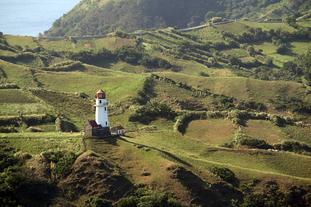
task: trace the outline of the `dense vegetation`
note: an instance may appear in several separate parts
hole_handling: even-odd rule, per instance
[[[270,0],[262,1],[256,0],[252,1],[246,0],[240,0],[230,1],[222,0],[216,1],[206,0],[202,1],[198,0],[193,1],[181,0],[172,0],[168,1],[162,0],[151,1],[151,0],[136,1],[132,0],[114,1],[89,1],[85,0],[81,2],[72,10],[67,14],[55,21],[52,28],[44,33],[48,36],[66,36],[92,35],[105,34],[116,29],[120,29],[128,32],[132,32],[136,30],[149,30],[152,28],[163,28],[171,26],[177,26],[181,28],[196,26],[203,22],[207,21],[213,17],[220,17],[230,19],[251,18],[249,19],[259,18],[258,13],[263,11],[268,15],[263,15],[265,19],[271,20],[282,19],[284,15],[288,16],[292,14],[300,8],[301,12],[308,10],[310,3],[298,0],[289,2],[278,0]],[[270,5],[269,9],[265,8]]]
[[[46,205],[50,203],[50,199],[54,196],[55,188],[53,184],[46,181],[35,176],[30,168],[22,165],[30,155],[24,154],[21,158],[14,156],[10,153],[6,153],[1,151],[0,154],[1,161],[0,162],[0,170],[1,174],[0,181],[0,195],[1,193],[0,201],[2,206],[30,206],[35,205],[39,206]]]

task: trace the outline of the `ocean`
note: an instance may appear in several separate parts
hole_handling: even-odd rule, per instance
[[[7,34],[25,36],[38,36],[39,33],[42,33],[52,27],[53,22],[64,14],[68,12],[77,4],[82,0],[79,0],[20,0],[0,0],[0,32]]]

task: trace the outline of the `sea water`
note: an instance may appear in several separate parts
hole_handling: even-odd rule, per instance
[[[52,27],[53,22],[64,14],[70,11],[74,6],[80,2],[80,0],[0,0],[0,32],[7,34],[17,35],[24,36],[38,36],[39,33],[42,33]]]

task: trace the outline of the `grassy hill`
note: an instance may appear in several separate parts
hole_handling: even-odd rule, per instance
[[[4,192],[1,202],[7,205],[38,206],[235,206],[310,206],[311,190],[310,164],[311,149],[310,112],[310,38],[310,22],[298,23],[298,29],[284,23],[263,23],[239,21],[221,25],[212,25],[202,29],[183,33],[170,28],[136,37],[119,30],[107,37],[98,39],[77,40],[73,38],[58,41],[7,35],[0,35],[0,168],[2,175],[0,182],[0,192]],[[95,95],[100,88],[106,92],[110,126],[123,125],[127,131],[125,136],[97,139],[86,137],[80,133],[87,120],[93,120]],[[283,43],[287,49],[280,53],[276,51]],[[106,2],[92,2],[102,9]]]
[[[311,4],[307,1],[272,0],[266,1],[249,1],[245,0],[231,1],[219,0],[221,1],[214,1],[206,0],[202,1],[196,0],[191,2],[186,0],[180,1],[172,0],[168,1],[158,0],[154,1],[144,0],[138,2],[133,0],[112,1],[102,0],[97,1],[83,0],[70,11],[62,17],[54,22],[52,28],[44,33],[48,36],[71,36],[90,35],[105,34],[115,29],[131,32],[138,30],[149,30],[153,28],[161,28],[177,26],[181,28],[196,26],[207,21],[213,17],[220,17],[228,19],[240,19],[245,18],[255,20],[278,20],[292,15],[297,11],[306,12]]]

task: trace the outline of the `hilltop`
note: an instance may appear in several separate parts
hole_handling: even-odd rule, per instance
[[[193,27],[208,22],[211,18],[216,17],[231,19],[268,20],[281,20],[293,15],[294,13],[298,15],[309,10],[310,2],[299,0],[294,1],[286,0],[251,1],[245,0],[231,1],[221,0],[217,1],[205,0],[195,0],[191,1],[183,0],[142,0],[138,1],[134,0],[109,1],[105,0],[83,0],[70,11],[54,22],[52,28],[45,32],[45,36],[80,36],[106,34],[115,30],[120,30],[128,32],[133,32],[137,30],[149,30],[176,26],[180,28]]]
[[[170,28],[135,36],[118,30],[104,38],[91,38],[78,40],[74,37],[57,41],[40,38],[5,35],[0,35],[0,151],[1,163],[0,192],[6,192],[1,202],[10,205],[34,206],[42,206],[205,206],[310,206],[311,190],[310,164],[311,146],[310,116],[311,112],[310,31],[311,21],[297,22],[293,20],[281,23],[264,23],[244,21],[236,21],[183,32]],[[95,139],[81,135],[85,122],[94,119],[94,96],[99,89],[106,91],[110,127],[122,124],[126,130],[125,136],[101,139]]]

